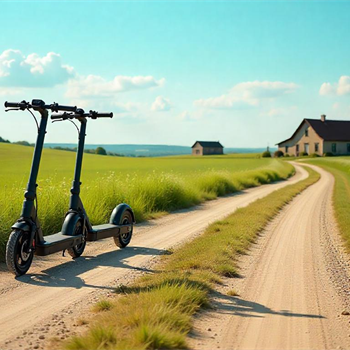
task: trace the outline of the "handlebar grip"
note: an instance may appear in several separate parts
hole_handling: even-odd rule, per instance
[[[6,101],[4,104],[5,107],[8,108],[18,108],[25,109],[27,107],[27,103],[25,101],[19,102],[10,102]]]
[[[112,112],[110,113],[97,113],[96,116],[98,118],[113,118],[113,114]]]
[[[77,108],[76,106],[66,106],[60,105],[56,103],[52,104],[48,107],[54,112],[63,111],[74,112],[78,109]]]

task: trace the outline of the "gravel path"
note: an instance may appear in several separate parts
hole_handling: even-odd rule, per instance
[[[350,291],[349,257],[342,247],[332,209],[332,193],[334,182],[333,176],[320,168],[311,166],[321,174],[321,179],[298,196],[273,220],[246,256],[241,257],[239,262],[242,279],[227,279],[224,286],[215,294],[214,302],[215,310],[203,314],[195,321],[195,331],[191,334],[190,345],[195,349],[350,349],[349,303]],[[240,296],[231,297],[226,294],[233,287]]]

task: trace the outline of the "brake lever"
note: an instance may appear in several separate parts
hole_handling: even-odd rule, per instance
[[[5,112],[14,111],[23,110],[20,108],[8,108],[10,109],[5,109]]]

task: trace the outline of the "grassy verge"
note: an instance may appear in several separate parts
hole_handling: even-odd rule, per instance
[[[319,179],[319,174],[312,170],[308,170],[310,177],[298,183],[274,192],[268,196],[255,202],[247,207],[238,210],[224,220],[219,221],[209,226],[205,233],[175,251],[170,255],[165,255],[156,273],[147,275],[141,278],[130,287],[122,286],[118,288],[116,297],[108,302],[100,302],[94,310],[101,310],[92,323],[88,332],[82,336],[72,338],[65,345],[66,349],[74,350],[83,349],[133,349],[186,348],[186,335],[191,328],[191,317],[199,308],[209,306],[209,291],[220,281],[222,276],[234,277],[237,273],[236,257],[245,252],[271,219],[296,195]]]
[[[350,158],[338,157],[333,159],[322,159],[308,160],[308,163],[319,166],[332,173],[335,179],[335,185],[333,195],[333,201],[337,223],[346,248],[350,253],[350,218],[349,214],[350,210]]]
[[[194,172],[192,168],[189,172],[180,173],[152,171],[152,168],[145,169],[153,164],[166,162],[170,170],[172,162],[176,166],[181,168],[181,163],[187,160],[175,160],[171,159],[168,165],[169,159],[152,160],[153,163],[139,163],[145,167],[144,172],[131,174],[117,175],[113,172],[108,173],[96,174],[95,178],[82,187],[82,198],[86,209],[93,224],[101,224],[109,221],[110,214],[115,206],[119,203],[128,203],[133,209],[138,222],[155,217],[162,213],[189,207],[219,196],[289,177],[294,172],[294,168],[289,164],[278,160],[270,160],[268,164],[263,160],[258,159],[238,160],[227,156],[216,159],[205,158],[208,165],[215,164],[217,168]],[[38,194],[39,205],[38,213],[43,231],[46,235],[60,231],[69,200],[70,181],[49,178],[39,181]],[[23,201],[23,189],[16,184],[0,186],[0,261],[4,259],[6,242],[10,233],[12,224],[18,219]],[[111,157],[95,156],[96,159],[105,158],[116,160]],[[243,166],[250,166],[255,170],[245,170]],[[87,164],[91,166],[95,164],[88,159]],[[122,160],[127,163],[133,160]],[[6,178],[11,178],[9,173]],[[198,161],[194,159],[192,163]]]

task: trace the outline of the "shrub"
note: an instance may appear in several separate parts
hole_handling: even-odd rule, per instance
[[[314,158],[315,158],[320,156],[316,153],[313,153],[309,155],[309,157]]]
[[[304,151],[305,152],[300,152],[299,156],[308,156],[308,153]]]
[[[326,152],[322,155],[325,157],[330,157],[335,155],[331,152]]]
[[[262,157],[264,158],[268,158],[271,157],[271,153],[268,151],[266,151],[262,153]]]
[[[107,154],[106,150],[102,147],[97,147],[95,151],[96,154],[103,155],[107,155]]]
[[[285,157],[289,157],[291,156],[287,153],[283,156]]]
[[[274,152],[274,157],[279,158],[279,157],[283,157],[284,155],[284,153],[282,151],[278,150]]]

